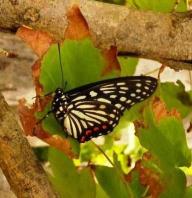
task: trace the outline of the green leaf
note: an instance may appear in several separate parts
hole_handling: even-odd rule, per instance
[[[39,161],[43,162],[47,162],[48,158],[48,147],[46,146],[42,146],[44,147],[34,147],[33,150]]]
[[[191,198],[192,196],[192,186],[191,186],[187,188],[185,194],[184,198]]]
[[[173,83],[168,82],[160,84],[160,95],[163,99],[168,109],[176,108],[180,113],[182,117],[186,117],[192,110],[192,99],[190,96],[189,92],[186,92],[184,86],[181,82],[180,83],[178,80],[177,85]]]
[[[188,0],[180,0],[179,3],[176,8],[176,12],[185,12],[189,9],[187,9],[188,5]]]
[[[184,197],[185,193],[186,183],[186,178],[183,172],[179,169],[173,168],[170,172],[166,172],[164,178],[163,177],[164,182],[164,186],[165,186],[164,192],[160,195],[160,198],[180,198]]]
[[[100,185],[96,185],[96,198],[110,198],[105,192]]]
[[[140,132],[139,138],[142,145],[146,148],[155,156],[160,160],[160,164],[161,164],[163,168],[170,169],[174,167],[185,166],[190,166],[191,162],[191,153],[187,145],[185,133],[183,126],[181,121],[173,117],[168,117],[163,119],[158,122],[155,122],[152,113],[152,111],[148,108],[145,112],[145,120],[146,124],[148,127],[144,129],[141,129]]]
[[[101,166],[96,166],[95,171],[97,179],[99,183],[104,190],[108,195],[111,198],[122,198],[129,197],[129,198],[133,197],[133,195],[129,186],[128,185],[119,169],[109,167]]]
[[[168,1],[160,0],[135,0],[136,3],[138,7],[142,8],[140,9],[149,10],[158,11],[165,12],[169,12],[173,10],[176,0],[166,0]]]
[[[123,56],[119,56],[118,59],[119,62],[121,67],[121,76],[129,76],[134,75],[136,68],[136,67],[138,63],[138,58],[135,58]]]
[[[131,178],[130,186],[133,192],[134,196],[134,198],[139,198],[144,197],[141,195],[143,195],[146,189],[146,187],[145,187],[140,184],[139,173],[135,171],[133,173],[132,171]]]
[[[57,150],[51,148],[49,152],[49,160],[51,168],[53,174],[49,176],[55,188],[59,193],[61,197],[62,198],[75,198],[80,196],[84,198],[95,198],[96,194],[96,189],[95,182],[91,173],[91,171],[89,168],[85,168],[78,172],[73,163],[73,161],[66,157],[64,154]]]
[[[61,59],[63,71],[63,77],[67,84],[67,89],[71,89],[85,84],[97,81],[101,79],[101,74],[105,65],[104,60],[99,50],[93,46],[91,40],[87,39],[81,41],[67,40],[61,45]],[[44,57],[42,61],[40,81],[44,88],[44,92],[46,93],[55,91],[57,87],[62,87],[62,82],[61,67],[59,61],[58,49],[57,45],[52,45]]]

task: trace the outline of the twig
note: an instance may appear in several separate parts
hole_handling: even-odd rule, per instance
[[[51,1],[47,0],[35,1],[34,0],[20,1],[0,0],[0,29],[14,30],[22,25],[26,25],[36,29],[50,33],[58,40],[64,38],[64,34],[68,24],[67,14],[72,5],[76,4],[80,9],[88,24],[91,34],[96,46],[103,48],[109,48],[112,46],[117,46],[118,51],[127,54],[135,54],[139,57],[145,57],[156,60],[175,69],[188,69],[192,70],[192,28],[191,11],[184,13],[161,13],[149,11],[143,11],[134,9],[130,9],[124,6],[120,6],[93,1],[83,0],[63,0]]]

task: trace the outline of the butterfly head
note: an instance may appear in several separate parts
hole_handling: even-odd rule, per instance
[[[51,109],[52,111],[55,115],[56,119],[61,120],[63,120],[64,116],[66,112],[66,108],[65,107],[67,104],[67,99],[65,94],[62,88],[57,88],[55,92],[54,97],[52,103],[52,107]]]

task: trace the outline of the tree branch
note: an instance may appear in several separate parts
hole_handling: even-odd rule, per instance
[[[30,147],[26,139],[23,137],[22,132],[16,120],[14,115],[9,107],[0,92],[0,166],[4,173],[12,189],[17,196],[21,198],[56,198],[57,196],[53,190],[43,169],[37,160]]]
[[[114,45],[118,47],[118,51],[124,53],[129,53],[161,61],[168,64],[174,68],[178,68],[178,64],[180,69],[192,69],[192,19],[192,12],[182,13],[160,13],[148,11],[142,11],[130,9],[126,7],[85,0],[56,0],[52,1],[46,0],[37,1],[29,0],[0,0],[0,28],[4,29],[15,30],[21,25],[25,25],[48,32],[59,38],[63,38],[68,23],[67,20],[67,11],[72,5],[77,4],[79,7],[89,26],[93,38],[96,45],[103,48],[108,48]]]

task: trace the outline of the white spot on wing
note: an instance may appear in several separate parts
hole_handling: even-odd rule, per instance
[[[83,109],[88,109],[93,108],[91,109],[95,108],[95,105],[85,104],[80,104],[78,107],[78,108]]]
[[[116,89],[113,87],[107,87],[105,88],[103,87],[99,89],[102,91],[114,91]]]
[[[143,85],[140,83],[136,83],[137,88],[138,87],[141,87]]]
[[[103,102],[111,104],[111,101],[104,98],[98,98],[97,100],[101,102]]]
[[[113,84],[108,84],[101,87],[104,87],[102,88],[109,87],[113,87],[115,85]]]
[[[135,97],[137,95],[135,93],[131,93],[130,95],[131,97]]]
[[[105,109],[107,107],[104,105],[100,105],[99,108],[101,109]]]
[[[60,111],[63,111],[63,107],[61,105],[59,108]]]
[[[94,97],[98,95],[95,91],[91,91],[90,94],[91,97]]]
[[[110,98],[116,98],[118,96],[116,95],[110,95]]]
[[[126,101],[126,97],[122,97],[121,96],[120,101]]]
[[[113,114],[108,115],[112,118],[115,118],[115,115]]]
[[[69,109],[73,108],[73,104],[72,104],[68,106],[68,110]]]
[[[125,108],[126,107],[121,107],[121,111],[123,111]]]
[[[124,85],[125,85],[125,82],[120,82],[116,84],[119,86]]]
[[[126,94],[126,92],[124,91],[119,91],[119,93]]]
[[[121,90],[128,90],[128,87],[120,87]]]
[[[78,97],[73,99],[72,101],[76,101],[85,99],[87,97],[85,96],[80,96]]]
[[[116,104],[114,105],[118,108],[121,108],[121,104]]]
[[[103,91],[104,94],[113,93],[115,91]]]

